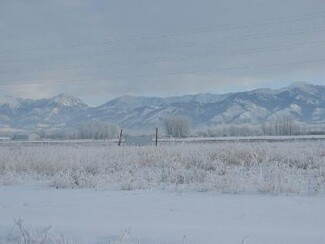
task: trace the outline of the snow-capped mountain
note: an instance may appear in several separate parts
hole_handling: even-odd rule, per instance
[[[123,96],[96,107],[91,107],[85,104],[81,100],[66,94],[62,94],[52,98],[36,100],[7,97],[0,97],[0,126],[8,126],[12,128],[28,129],[62,127],[72,127],[88,120],[95,119],[116,123],[125,128],[140,129],[149,129],[160,123],[164,117],[171,115],[183,115],[189,118],[194,126],[206,126],[218,124],[237,124],[246,123],[257,124],[283,116],[289,116],[295,120],[307,123],[325,123],[325,86],[314,85],[306,83],[297,82],[281,89],[260,89],[244,92],[224,94],[203,94],[164,98],[158,97],[147,97]]]
[[[26,129],[44,128],[61,127],[71,126],[76,121],[82,117],[84,113],[88,110],[89,106],[83,103],[81,100],[66,94],[61,94],[52,98],[36,100],[26,99],[7,97],[0,99],[0,126],[8,126],[13,128]]]
[[[321,123],[325,122],[325,86],[318,86],[305,83],[297,82],[281,89],[259,89],[251,91],[220,95],[208,94],[189,95],[178,97],[161,98],[137,97],[121,97],[113,100],[97,108],[92,111],[93,116],[106,120],[118,122],[121,126],[131,128],[141,128],[153,126],[160,121],[166,116],[171,115],[181,115],[189,117],[194,125],[235,124],[248,123],[257,124],[283,116],[289,116],[294,119],[302,122],[311,123]]]

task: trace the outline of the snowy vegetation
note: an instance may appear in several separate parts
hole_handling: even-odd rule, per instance
[[[0,238],[0,243],[7,243],[30,244],[47,244],[45,243],[54,244],[71,244],[74,242],[70,241],[67,241],[63,235],[56,234],[51,231],[52,227],[50,226],[47,227],[41,230],[37,230],[34,228],[25,224],[23,219],[19,218],[18,220],[14,219],[14,224],[15,224],[11,231],[2,237],[1,235]]]
[[[75,138],[80,139],[105,139],[118,138],[119,133],[120,129],[119,127],[113,124],[104,122],[102,121],[94,120],[96,121],[90,121],[83,123],[78,127],[78,131],[75,137]]]
[[[3,144],[0,148],[0,184],[4,185],[17,184],[35,180],[48,181],[51,186],[58,188],[89,188],[120,189],[125,190],[154,188],[169,189],[190,189],[200,191],[215,191],[231,193],[249,192],[282,193],[316,194],[322,191],[325,179],[325,155],[324,142],[309,142],[245,143],[239,143],[229,142],[210,144],[191,143],[187,144],[163,144],[159,146],[131,147],[124,146],[118,147],[114,144],[96,143],[87,145],[79,144],[37,145]]]
[[[180,138],[181,137],[185,137],[189,135],[190,133],[190,121],[188,118],[181,116],[171,116],[164,118],[164,125],[165,131],[168,136],[176,137]]]

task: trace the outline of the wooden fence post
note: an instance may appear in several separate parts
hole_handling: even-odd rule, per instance
[[[122,135],[123,129],[121,129],[120,134],[119,141],[118,142],[118,146],[122,145],[121,144],[122,139]]]

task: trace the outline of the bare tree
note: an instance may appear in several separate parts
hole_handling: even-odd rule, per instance
[[[78,129],[78,135],[77,137],[81,139],[102,139],[117,138],[119,133],[119,129],[116,125],[109,123],[101,121],[95,120],[96,121],[91,121],[81,124]]]
[[[183,116],[169,116],[164,119],[164,125],[167,135],[175,137],[185,137],[189,135],[190,131],[190,123],[189,119]]]
[[[288,135],[296,135],[301,134],[301,130],[299,125],[289,116],[280,116],[272,121],[266,122],[262,125],[262,131],[264,135],[283,135],[281,136]]]

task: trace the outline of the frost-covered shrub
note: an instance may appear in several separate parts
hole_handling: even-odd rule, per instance
[[[20,218],[14,221],[14,228],[8,234],[4,236],[0,236],[0,243],[7,243],[30,244],[70,244],[75,243],[67,240],[64,236],[53,232],[51,225],[43,229],[38,230],[32,227],[25,224],[23,220]]]
[[[139,147],[120,147],[107,143],[87,144],[27,145],[10,144],[0,147],[0,184],[14,184],[28,180],[49,180],[52,187],[59,188],[103,188],[127,190],[153,188],[189,188],[201,191],[214,190],[222,192],[233,193],[257,191],[276,194],[281,193],[290,193],[315,194],[322,191],[325,180],[325,165],[324,142],[233,143],[229,142],[206,144],[193,143],[185,144],[162,144],[158,147],[151,146]]]
[[[65,172],[60,172],[52,177],[51,186],[58,188],[94,188],[99,186],[102,184],[104,176],[102,178],[98,175],[92,174],[88,172],[83,170],[80,170],[72,171],[69,170]]]
[[[16,185],[22,182],[21,176],[13,172],[9,171],[4,171],[0,173],[0,185]]]

